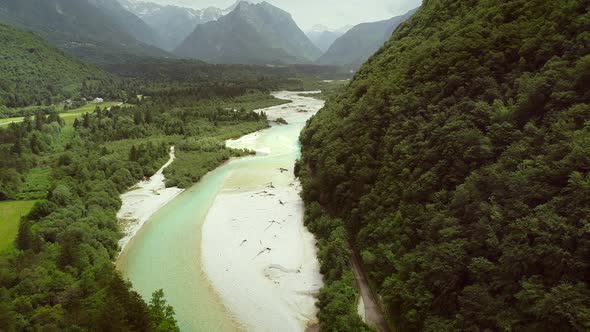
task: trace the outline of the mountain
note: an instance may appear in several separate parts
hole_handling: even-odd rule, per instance
[[[403,15],[394,17],[388,20],[360,24],[353,27],[333,42],[329,48],[317,61],[318,64],[333,65],[360,65],[363,63],[388,40],[393,32],[399,25],[410,17],[415,13],[415,9]]]
[[[114,0],[0,0],[0,21],[12,25],[33,31],[52,44],[72,54],[96,63],[108,63],[121,62],[131,58],[151,56],[169,56],[169,54],[145,42],[153,42],[153,32],[147,25],[134,15],[128,12]]]
[[[239,6],[241,2],[245,2],[250,3],[249,1],[241,0],[236,0],[233,5],[225,9],[223,15],[227,15],[229,13],[233,11]]]
[[[101,9],[110,17],[114,19],[118,23],[120,23],[122,27],[136,39],[141,42],[156,46],[158,43],[158,39],[156,36],[156,32],[140,18],[131,12],[127,10],[116,0],[88,0],[88,2]]]
[[[352,26],[347,26],[337,30],[333,30],[324,26],[320,25],[315,25],[309,30],[305,32],[308,37],[312,42],[317,47],[323,52],[326,52],[329,48],[334,42],[336,40],[349,30]]]
[[[194,31],[197,25],[215,20],[228,13],[221,9],[212,7],[201,10],[170,5],[160,5],[155,3],[133,0],[120,0],[125,8],[136,15],[144,21],[158,34],[159,40],[158,46],[169,51],[173,51],[189,35]]]
[[[293,20],[290,14],[265,2],[253,4],[241,0],[235,7],[233,11],[217,20],[197,26],[193,33],[187,37],[174,53],[180,57],[198,59],[214,63],[245,63],[256,64],[279,63],[304,63],[314,61],[322,52],[314,46]]]
[[[388,42],[362,66],[351,83],[309,122],[301,136],[303,160],[297,165],[304,189],[302,195],[306,203],[306,224],[319,238],[320,261],[326,284],[320,294],[320,326],[327,331],[349,331],[357,316],[354,278],[347,262],[352,247],[383,304],[385,315],[399,331],[588,331],[590,327],[590,238],[589,234],[590,206],[590,59],[588,2],[583,0],[537,0],[481,1],[427,0],[412,18],[398,27]]]
[[[96,67],[84,63],[47,44],[44,40],[30,32],[17,29],[0,23],[0,59],[0,106],[18,107],[36,104],[49,104],[54,99],[63,100],[76,94],[84,81],[102,79],[109,76]]]

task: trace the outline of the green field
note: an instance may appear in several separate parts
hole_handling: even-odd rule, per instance
[[[101,108],[109,108],[123,103],[115,101],[113,102],[105,102],[96,104],[92,103],[89,103],[79,108],[63,112],[60,112],[60,115],[64,120],[67,124],[72,124],[77,117],[86,113],[94,111],[97,106]],[[16,122],[20,122],[25,118],[21,117],[15,117],[11,118],[0,119],[0,126],[7,123]],[[52,106],[56,109],[63,109],[63,104]],[[121,105],[124,106],[130,106],[128,105]]]
[[[20,218],[28,213],[36,201],[10,201],[8,202],[0,202],[0,253],[4,252],[11,248],[12,248],[14,240],[17,234]]]
[[[123,107],[123,104],[119,102],[106,102],[98,104],[88,104],[79,108],[72,110],[66,112],[60,113],[60,117],[64,120],[66,124],[73,124],[76,118],[78,118],[82,115],[86,113],[93,112],[97,106],[101,108],[109,108],[121,104]],[[124,105],[127,106],[129,105]]]

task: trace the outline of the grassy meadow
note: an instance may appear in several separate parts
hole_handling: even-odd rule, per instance
[[[13,247],[13,243],[18,231],[20,218],[28,213],[36,201],[7,201],[5,202],[0,202],[0,253],[5,252]]]

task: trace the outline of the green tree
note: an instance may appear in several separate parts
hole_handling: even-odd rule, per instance
[[[15,243],[17,248],[21,250],[26,250],[31,249],[33,242],[33,235],[31,231],[31,222],[23,218],[20,222],[18,231]]]
[[[172,306],[168,305],[165,299],[164,293],[165,292],[161,289],[154,292],[150,301],[149,306],[150,315],[151,319],[154,324],[156,331],[161,332],[175,332],[179,331],[174,316],[174,310]]]

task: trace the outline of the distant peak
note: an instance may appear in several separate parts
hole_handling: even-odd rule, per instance
[[[248,5],[252,4],[248,1],[244,0],[237,0],[234,4],[224,10],[224,12],[228,12],[227,13],[231,12],[237,8],[242,6],[244,5]]]
[[[256,11],[260,12],[261,10],[275,15],[287,15],[291,17],[290,13],[282,9],[277,7],[266,1],[261,2],[257,3],[243,0],[238,0],[235,4],[228,8],[224,11],[224,15],[234,12],[240,11],[241,12],[247,12]]]

